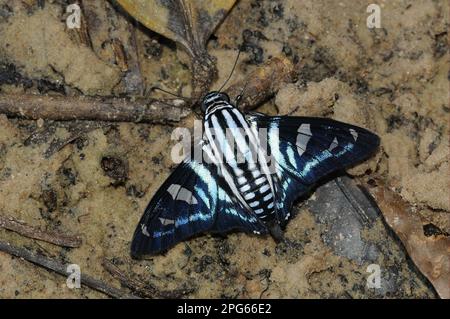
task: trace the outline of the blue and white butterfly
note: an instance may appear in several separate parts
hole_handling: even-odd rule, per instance
[[[270,233],[277,239],[290,216],[293,203],[297,198],[308,193],[317,182],[331,173],[351,166],[369,157],[379,146],[379,137],[363,128],[325,118],[270,116],[257,113],[244,114],[232,104],[227,94],[219,92],[210,92],[202,99],[203,123],[203,137],[193,146],[200,148],[204,154],[200,159],[191,154],[180,164],[158,190],[148,205],[135,231],[131,246],[131,253],[134,258],[161,253],[182,241],[201,233],[224,233],[239,231],[264,235]],[[271,161],[249,160],[249,156],[258,159],[261,154]],[[230,152],[230,138],[237,151]],[[219,160],[219,154],[223,155],[226,160]]]

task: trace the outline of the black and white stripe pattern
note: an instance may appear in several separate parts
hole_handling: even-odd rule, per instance
[[[267,166],[263,161],[259,161],[264,155],[260,147],[257,137],[245,119],[244,115],[219,93],[210,93],[204,100],[205,117],[204,126],[204,134],[214,154],[217,162],[226,181],[230,186],[236,198],[246,207],[257,215],[260,219],[267,219],[274,215],[275,206],[274,203],[274,190],[270,173]]]

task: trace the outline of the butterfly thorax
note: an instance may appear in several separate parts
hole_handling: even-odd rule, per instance
[[[205,138],[210,146],[222,176],[233,192],[234,196],[244,207],[253,212],[260,218],[264,220],[270,220],[274,215],[274,196],[270,173],[267,168],[261,162],[262,155],[259,140],[242,113],[227,100],[216,95],[211,95],[209,98],[204,100],[206,112],[205,111],[204,128]]]

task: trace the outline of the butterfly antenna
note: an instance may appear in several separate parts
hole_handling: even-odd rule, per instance
[[[227,79],[223,84],[218,91],[219,92],[221,92],[224,87],[228,82],[230,80],[237,65],[241,51],[241,47],[239,47],[239,50],[233,66],[231,71]]]

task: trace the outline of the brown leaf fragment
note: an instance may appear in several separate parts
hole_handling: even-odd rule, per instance
[[[201,98],[208,90],[212,82],[217,76],[216,64],[213,58],[207,54],[206,44],[210,36],[225,17],[228,11],[233,7],[235,0],[216,0],[212,1],[206,0],[166,0],[162,1],[152,0],[116,0],[126,11],[138,21],[151,30],[156,32],[176,42],[187,52],[191,59],[193,98]]]
[[[128,66],[127,59],[124,47],[120,40],[118,39],[113,39],[111,42],[114,54],[115,54],[116,60],[117,65],[118,65],[122,72],[124,72],[128,71]]]
[[[380,208],[387,223],[394,231],[399,236],[411,258],[420,270],[430,281],[441,298],[450,299],[450,238],[444,235],[427,237],[424,233],[423,228],[423,224],[419,216],[415,214],[412,207],[398,195],[383,185],[370,189],[370,192],[375,198]]]
[[[155,0],[117,0],[118,3],[132,16],[148,28],[182,45],[192,57],[193,56],[204,53],[207,40],[235,3],[235,0],[165,0],[161,1]]]

